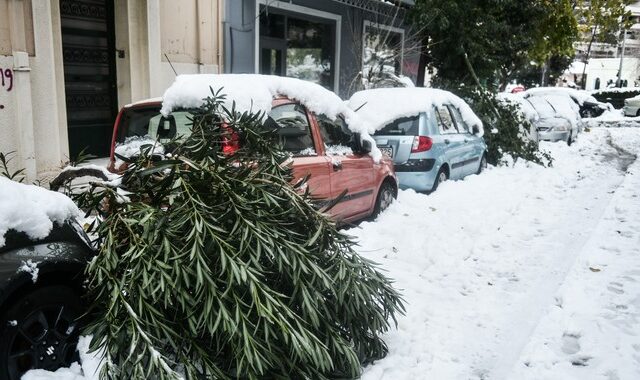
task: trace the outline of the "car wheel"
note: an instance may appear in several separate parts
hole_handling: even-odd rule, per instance
[[[640,117],[640,109],[638,109],[635,116],[638,117]]]
[[[77,293],[68,286],[46,286],[28,293],[17,301],[0,319],[0,369],[6,373],[0,373],[0,379],[18,380],[30,369],[41,369],[54,371],[62,367],[67,367],[79,358],[76,349],[80,327],[79,317],[84,313],[81,301]]]
[[[567,145],[570,146],[571,146],[573,141],[573,136],[571,131],[570,133],[567,141]]]
[[[431,192],[436,191],[439,185],[439,184],[447,180],[448,180],[448,175],[446,169],[443,167],[441,167],[437,175],[433,186]]]
[[[487,161],[486,154],[483,154],[481,159],[480,162],[479,167],[476,174],[479,174],[487,168]]]
[[[396,190],[392,184],[385,181],[382,185],[380,189],[377,197],[373,216],[376,217],[381,213],[388,208],[397,196]]]

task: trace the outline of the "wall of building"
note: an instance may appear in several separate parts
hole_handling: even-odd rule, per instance
[[[68,158],[69,153],[59,0],[0,0],[0,66],[5,82],[0,84],[0,152],[15,151],[12,169],[25,168],[28,181],[50,178]],[[178,73],[216,73],[222,65],[222,38],[221,15],[224,0],[113,0],[115,17],[117,88],[119,106],[150,97],[160,96],[176,77],[165,55],[166,54]]]
[[[600,79],[600,89],[607,87],[607,82],[611,80],[614,84],[617,79],[618,72],[620,63],[620,59],[612,58],[602,58],[600,59],[590,59],[586,69],[587,75],[587,80],[586,89],[589,90],[595,89],[595,83],[598,78]],[[623,59],[622,74],[621,79],[627,81],[629,87],[640,86],[640,58],[630,58],[632,57]]]

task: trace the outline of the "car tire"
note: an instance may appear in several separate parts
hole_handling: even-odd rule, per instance
[[[446,167],[441,167],[439,170],[434,182],[431,192],[432,192],[436,191],[440,183],[445,181],[449,179],[449,177],[445,168]]]
[[[52,371],[65,367],[78,360],[78,354],[76,348],[81,326],[80,319],[84,311],[80,297],[73,289],[67,286],[57,285],[43,287],[32,291],[23,296],[0,317],[0,371],[0,379],[19,380],[26,371],[33,369],[42,369]]]
[[[640,109],[638,109],[635,116],[638,117],[640,117]]]
[[[477,174],[479,175],[480,174],[487,168],[487,162],[486,153],[484,153],[480,161],[479,167],[476,173]]]
[[[567,143],[568,146],[571,146],[573,142],[573,135],[572,131],[571,131],[568,138]]]
[[[381,213],[389,207],[389,206],[397,196],[397,192],[394,186],[390,182],[384,181],[381,186],[377,196],[374,210],[373,217],[377,217]]]

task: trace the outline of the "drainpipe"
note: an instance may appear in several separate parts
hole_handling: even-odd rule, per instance
[[[25,170],[26,181],[31,182],[35,180],[37,175],[35,144],[31,90],[31,84],[29,55],[26,51],[26,35],[24,22],[25,18],[23,2],[13,0],[8,3],[8,9],[10,17],[9,27],[13,58],[14,84],[14,93],[16,97],[15,108],[16,120],[20,138],[18,154],[22,161],[20,164]]]
[[[26,181],[31,182],[35,180],[37,176],[35,142],[33,119],[33,113],[31,91],[31,84],[29,60],[28,53],[20,51],[13,51],[14,65],[14,81],[16,100],[16,112],[17,128],[20,132],[20,147],[19,154],[22,159],[22,165],[25,170]]]

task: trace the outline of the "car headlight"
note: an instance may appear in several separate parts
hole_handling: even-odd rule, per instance
[[[557,125],[559,126],[555,126],[552,128],[554,131],[561,132],[566,132],[568,130],[567,126],[563,125]]]

